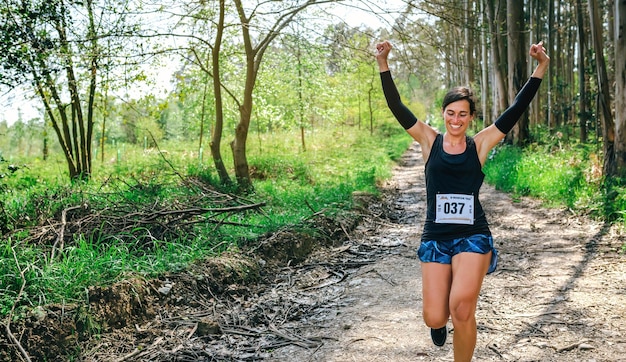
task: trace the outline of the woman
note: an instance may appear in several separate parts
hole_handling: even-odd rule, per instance
[[[475,314],[479,293],[485,275],[496,270],[497,254],[485,215],[478,198],[484,176],[482,168],[491,149],[499,143],[514,126],[537,92],[550,60],[541,42],[530,47],[529,54],[539,62],[531,77],[518,94],[514,102],[495,122],[472,137],[467,136],[466,132],[476,113],[475,102],[471,90],[465,87],[457,87],[449,91],[444,98],[442,108],[445,130],[443,135],[415,117],[402,102],[389,70],[388,56],[392,47],[389,41],[376,44],[376,57],[379,68],[383,90],[390,110],[405,129],[421,146],[422,154],[426,163],[425,168],[427,199],[427,213],[418,254],[421,262],[423,293],[423,319],[431,329],[431,338],[436,346],[444,346],[447,335],[447,321],[451,317],[454,329],[454,361],[471,361],[476,343],[477,332]]]

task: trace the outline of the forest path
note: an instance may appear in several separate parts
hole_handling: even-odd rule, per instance
[[[500,256],[498,270],[485,278],[477,311],[478,337],[474,361],[626,361],[626,264],[620,250],[625,238],[612,228],[586,218],[574,216],[568,210],[546,209],[533,199],[512,200],[510,196],[486,184],[481,191],[481,200],[486,211]],[[425,205],[424,165],[418,144],[414,144],[394,171],[394,176],[386,186],[385,199],[391,217],[375,210],[352,234],[348,245],[335,252],[367,255],[367,251],[378,250],[378,257],[370,263],[342,276],[341,281],[317,290],[323,294],[328,306],[306,321],[283,326],[292,331],[298,331],[303,341],[322,341],[309,347],[293,344],[274,349],[266,361],[323,361],[330,362],[367,361],[403,362],[408,361],[452,361],[452,331],[445,346],[440,348],[434,346],[421,317],[421,285],[419,261],[416,256]],[[312,255],[309,265],[320,265],[321,255]]]

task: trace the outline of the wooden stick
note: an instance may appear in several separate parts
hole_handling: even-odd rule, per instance
[[[50,259],[50,263],[54,260],[55,256],[55,251],[58,244],[60,243],[59,252],[62,252],[64,245],[64,235],[65,229],[67,222],[66,216],[68,211],[74,210],[83,207],[82,206],[75,206],[67,208],[62,211],[60,232],[59,230],[58,236],[52,248]]]
[[[10,328],[12,317],[16,306],[19,302],[23,294],[26,284],[26,280],[24,275],[25,271],[20,268],[18,260],[15,251],[14,247],[12,247],[13,256],[20,274],[22,280],[22,284],[20,290],[14,303],[6,319],[5,330],[10,340],[13,344],[17,348],[24,360],[31,362],[31,360],[28,353],[23,347],[17,338],[15,337]]]

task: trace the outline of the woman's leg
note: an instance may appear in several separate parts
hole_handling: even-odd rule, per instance
[[[450,264],[444,264],[436,262],[421,262],[422,280],[423,312],[423,318],[427,326],[437,329],[446,325],[450,315],[449,303],[450,297],[450,292],[452,281],[452,268]]]
[[[485,254],[467,252],[463,252],[456,255],[452,258],[452,280],[449,303],[450,312],[454,328],[454,336],[453,341],[455,362],[471,361],[476,343],[477,330],[475,314],[478,298],[483,280],[488,270],[492,252]]]

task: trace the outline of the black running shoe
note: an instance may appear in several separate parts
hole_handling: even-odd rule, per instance
[[[435,345],[440,347],[444,345],[445,344],[448,332],[447,330],[447,326],[437,329],[435,329],[431,328],[431,336],[432,340]]]

